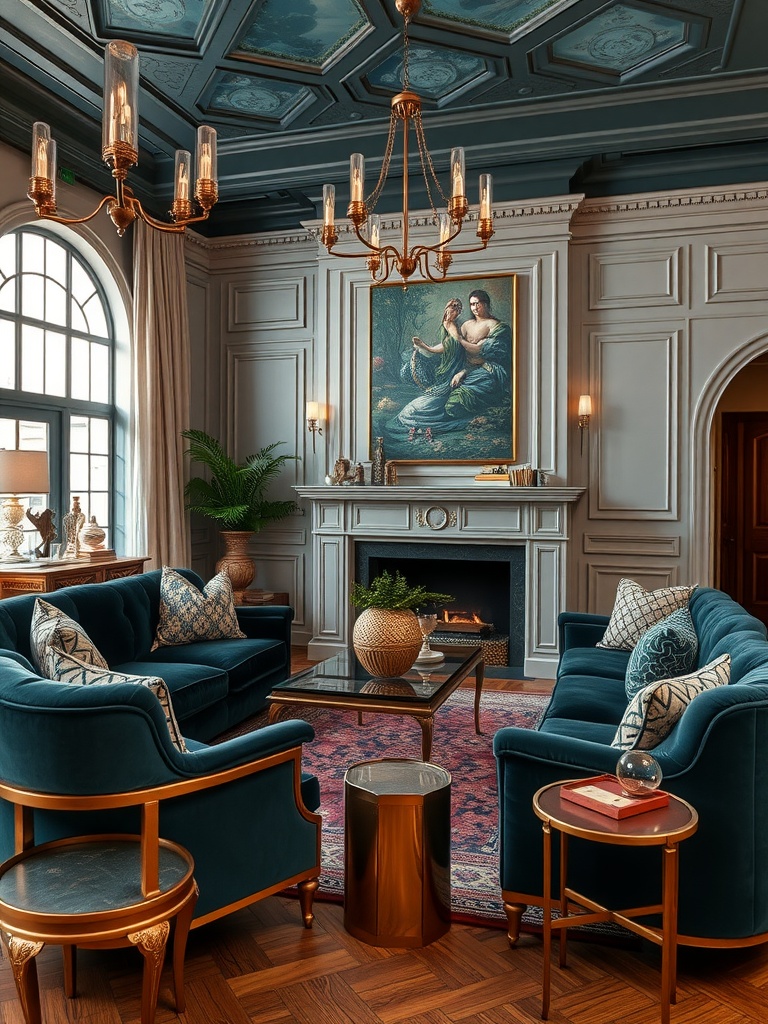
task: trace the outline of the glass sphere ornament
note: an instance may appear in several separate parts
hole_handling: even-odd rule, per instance
[[[647,751],[639,750],[628,750],[619,759],[616,766],[616,776],[624,792],[629,796],[638,797],[649,796],[658,788],[662,780],[662,771],[656,759]]]

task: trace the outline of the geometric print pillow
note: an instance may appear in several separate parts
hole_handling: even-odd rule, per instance
[[[692,700],[700,693],[706,690],[730,683],[730,654],[724,654],[702,668],[676,679],[668,679],[653,683],[637,693],[628,706],[612,742],[612,746],[624,750],[636,749],[652,750],[669,734]]]
[[[130,683],[143,686],[151,690],[158,699],[164,711],[171,740],[176,748],[182,753],[186,753],[187,749],[173,710],[170,694],[167,685],[163,679],[156,677],[123,674],[95,667],[84,662],[63,651],[53,648],[51,660],[53,673],[50,678],[56,681],[81,685]]]
[[[682,586],[663,588],[650,592],[631,579],[622,578],[619,582],[614,606],[606,632],[596,646],[611,649],[632,650],[642,634],[655,623],[681,607],[686,607],[694,587]]]
[[[246,634],[240,630],[235,609],[232,584],[229,576],[221,571],[206,584],[202,593],[196,586],[171,568],[163,566],[160,589],[160,607],[159,620],[152,650],[162,646],[172,646],[222,638],[245,638]]]
[[[628,700],[651,682],[682,676],[695,668],[698,651],[698,640],[690,613],[688,608],[680,608],[648,629],[640,638],[630,656],[625,677],[625,689]]]
[[[30,632],[30,642],[32,658],[39,673],[45,677],[51,678],[50,663],[50,648],[55,647],[74,656],[84,663],[107,670],[108,665],[81,625],[51,604],[39,598],[35,600]]]

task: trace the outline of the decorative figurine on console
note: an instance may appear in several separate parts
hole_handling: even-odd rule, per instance
[[[335,462],[333,471],[330,482],[334,485],[343,485],[350,484],[354,477],[354,473],[351,469],[351,463],[349,459],[340,456]]]
[[[36,528],[40,534],[41,538],[41,542],[35,549],[35,556],[38,558],[49,558],[51,553],[51,544],[55,539],[57,535],[57,530],[53,520],[56,511],[48,508],[39,513],[35,513],[30,509],[27,510],[26,515]]]
[[[66,539],[66,543],[65,558],[78,557],[80,552],[80,532],[85,524],[86,519],[79,502],[79,496],[73,496],[73,503],[71,512],[64,515],[63,519],[63,523]]]

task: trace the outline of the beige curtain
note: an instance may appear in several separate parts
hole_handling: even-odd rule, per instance
[[[190,385],[189,331],[183,234],[163,232],[136,221],[132,228],[134,235],[134,377],[136,385],[135,449],[137,456],[133,493],[136,523],[144,523],[143,550],[151,559],[146,568],[189,565],[191,555],[184,500],[184,452],[186,444],[180,433],[189,426]]]

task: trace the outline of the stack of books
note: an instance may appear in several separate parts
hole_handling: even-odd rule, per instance
[[[81,548],[78,557],[90,561],[99,561],[115,559],[117,554],[114,549],[101,548],[91,549]]]

